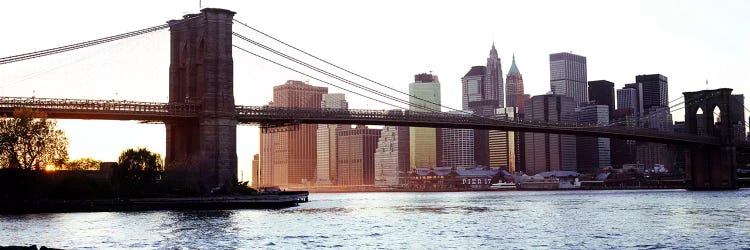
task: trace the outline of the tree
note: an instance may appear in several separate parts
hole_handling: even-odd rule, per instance
[[[145,148],[131,148],[123,151],[120,155],[117,163],[114,168],[113,175],[113,185],[118,189],[121,194],[140,195],[142,192],[154,189],[154,184],[159,180],[164,169],[163,161],[160,155],[152,152]]]
[[[89,157],[90,158],[80,158],[75,160],[69,161],[64,164],[64,169],[69,170],[99,170],[102,162]]]
[[[48,120],[46,114],[42,112],[29,109],[19,109],[14,112],[13,118],[8,118],[0,119],[0,164],[13,168],[18,168],[26,170],[43,170],[48,163],[59,167],[68,160],[67,148],[69,142],[63,131],[56,129],[56,122]]]

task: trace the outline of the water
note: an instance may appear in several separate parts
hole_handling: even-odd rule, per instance
[[[692,192],[680,190],[624,191],[494,192],[430,193],[375,193],[311,194],[311,202],[293,208],[274,210],[180,211],[79,213],[0,216],[0,245],[32,245],[66,248],[274,248],[299,249],[331,247],[352,248],[425,248],[436,249],[445,248],[544,249],[667,248],[732,249],[750,247],[750,189],[722,192]]]

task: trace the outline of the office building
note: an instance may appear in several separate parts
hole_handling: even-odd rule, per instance
[[[281,128],[275,128],[271,131],[262,129],[260,138],[261,148],[260,158],[261,166],[261,183],[265,186],[275,185],[282,186],[305,185],[311,184],[316,181],[317,149],[317,132],[318,126],[313,124],[301,124],[289,129]],[[278,107],[320,108],[323,94],[327,94],[328,89],[324,87],[316,87],[300,81],[289,80],[284,84],[273,87],[273,102],[269,106]]]
[[[260,159],[259,154],[254,154],[253,157],[251,168],[251,181],[250,185],[257,190],[260,186]]]
[[[604,105],[608,106],[609,119],[611,120],[613,115],[616,108],[615,103],[615,94],[614,83],[604,80],[598,80],[596,81],[590,81],[588,84],[588,89],[589,101],[593,102],[597,105]]]
[[[504,99],[504,88],[502,68],[501,62],[494,44],[494,42],[490,51],[490,55],[487,59],[485,89],[484,96],[483,100],[495,100],[497,103],[496,107],[504,107],[505,102]]]
[[[572,98],[576,107],[579,107],[581,103],[589,102],[587,87],[587,68],[586,57],[569,53],[556,53],[554,54],[550,54],[550,79],[552,93],[554,94],[567,96]]]
[[[584,136],[576,136],[577,142],[576,148],[577,150],[577,171],[581,173],[592,174],[596,174],[601,169],[611,167],[611,162],[610,139]],[[577,118],[578,122],[583,123],[602,125],[609,125],[609,105],[598,105],[593,102],[590,104],[583,104],[577,111]]]
[[[317,179],[315,184],[321,186],[332,185],[336,183],[337,170],[336,163],[336,142],[337,144],[336,131],[339,128],[347,128],[351,125],[323,124],[319,124],[317,131],[317,147],[317,164],[316,177]],[[321,108],[332,109],[348,109],[348,104],[343,93],[334,93],[330,94],[323,94],[320,106]]]
[[[440,167],[465,168],[475,167],[474,152],[474,129],[444,128],[440,128],[440,133],[442,145],[441,148],[442,161]],[[451,114],[461,114],[470,115],[461,111],[452,111]]]
[[[518,150],[519,148],[518,132],[511,131],[489,130],[489,167],[498,167],[506,169],[511,172],[517,172],[516,164],[519,154]],[[518,118],[518,107],[506,107],[504,108],[497,108],[495,118],[502,119],[514,120]]]
[[[409,127],[393,126],[383,126],[376,151],[374,155],[375,159],[375,185],[383,187],[404,185],[404,177],[410,172],[409,141]],[[392,112],[401,112],[399,109]]]
[[[517,67],[515,59],[515,55],[513,54],[512,63],[507,75],[506,82],[507,87],[506,94],[506,107],[518,107],[517,112],[523,113],[525,109],[525,100],[523,80],[522,74],[520,72]]]
[[[524,136],[525,146],[525,153],[524,155],[526,172],[530,175],[542,172],[549,171],[563,170],[572,171],[576,171],[576,141],[575,136],[569,135],[548,134],[540,133],[530,133],[526,132]],[[526,108],[525,119],[534,121],[549,122],[576,122],[575,105],[573,97],[551,94],[532,97]]]
[[[438,136],[436,128],[410,127],[410,169],[414,169],[418,167],[436,167],[440,161]],[[440,85],[437,75],[423,73],[415,75],[415,81],[409,85],[410,101],[410,112],[440,112],[440,104],[441,100]]]
[[[337,141],[338,145],[337,150],[337,185],[345,186],[352,185],[374,185],[375,181],[375,154],[381,132],[381,129],[372,129],[363,125],[359,125],[355,128],[345,128],[337,130]]]

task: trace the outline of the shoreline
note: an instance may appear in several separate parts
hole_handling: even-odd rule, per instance
[[[236,209],[277,209],[297,206],[297,205],[308,201],[309,191],[290,191],[267,194],[199,197],[161,198],[104,199],[96,200],[58,200],[54,199],[34,200],[0,200],[0,214],[23,214],[46,213],[91,212],[118,212],[172,210],[213,210]]]

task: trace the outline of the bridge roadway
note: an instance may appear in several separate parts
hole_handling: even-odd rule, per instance
[[[475,129],[483,129],[575,135],[605,137],[672,144],[719,145],[719,139],[714,137],[662,132],[650,129],[602,126],[583,124],[483,118],[469,115],[442,113],[374,110],[343,109],[292,108],[259,106],[236,106],[236,118],[239,124],[254,124],[268,126],[274,126],[300,124],[356,124]],[[136,120],[158,122],[174,120],[199,118],[201,107],[198,103],[170,103],[103,100],[13,97],[0,97],[0,116],[11,116],[15,109],[29,108],[45,112],[49,118],[56,119],[128,120]]]

